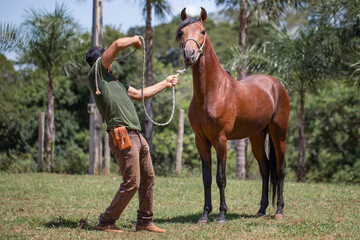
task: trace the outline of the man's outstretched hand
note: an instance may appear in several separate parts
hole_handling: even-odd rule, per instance
[[[177,75],[172,75],[168,76],[165,80],[167,81],[167,86],[165,87],[170,88],[176,85],[178,81],[178,79]]]
[[[136,36],[133,37],[134,41],[134,43],[133,44],[135,48],[140,49],[142,47],[142,43],[140,37],[136,35]]]

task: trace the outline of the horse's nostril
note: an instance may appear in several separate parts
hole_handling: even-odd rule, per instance
[[[193,48],[188,48],[190,49],[185,49],[183,52],[184,59],[185,58],[190,58],[194,56],[196,52]]]

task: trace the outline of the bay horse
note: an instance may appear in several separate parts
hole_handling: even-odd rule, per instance
[[[222,67],[212,46],[204,25],[207,18],[207,13],[205,9],[201,8],[200,18],[188,18],[185,7],[181,13],[182,22],[176,32],[176,39],[181,43],[185,65],[192,68],[193,84],[193,95],[188,112],[188,117],[195,135],[195,141],[201,160],[205,200],[203,213],[198,222],[200,224],[209,222],[208,214],[212,211],[211,194],[212,173],[211,168],[211,148],[215,147],[217,159],[217,169],[216,180],[220,193],[220,212],[217,220],[218,224],[226,223],[227,204],[225,200],[227,144],[227,140],[241,139],[248,137],[251,142],[253,154],[257,160],[262,178],[262,193],[258,217],[264,216],[269,203],[268,198],[269,178],[273,187],[272,202],[277,194],[277,208],[274,219],[282,218],[284,205],[283,194],[283,186],[285,174],[285,149],[289,118],[290,104],[288,95],[282,84],[272,76],[261,74],[252,75],[236,82]],[[265,152],[265,142],[266,134],[269,134],[270,153],[268,158]]]

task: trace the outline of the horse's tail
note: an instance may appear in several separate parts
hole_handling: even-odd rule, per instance
[[[270,135],[269,136],[269,162],[270,174],[270,178],[272,186],[272,205],[274,206],[275,197],[277,192],[278,185],[279,179],[278,181],[277,171],[275,149],[272,141]],[[270,188],[271,190],[271,185]]]

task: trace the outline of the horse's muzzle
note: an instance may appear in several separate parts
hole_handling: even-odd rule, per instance
[[[197,54],[196,55],[196,51],[192,48],[186,48],[188,49],[184,49],[183,54],[184,59],[184,63],[187,65],[191,65],[195,63]]]

